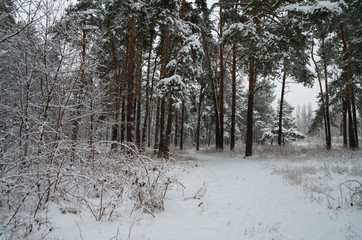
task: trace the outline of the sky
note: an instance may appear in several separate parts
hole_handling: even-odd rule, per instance
[[[287,83],[285,98],[288,103],[290,103],[296,110],[298,105],[300,105],[301,109],[304,103],[307,107],[309,103],[311,104],[313,111],[317,110],[317,98],[319,91],[319,89],[317,81],[313,83],[315,85],[311,88],[304,87],[302,84],[294,83]],[[279,99],[280,99],[281,91],[282,84],[280,82],[276,82],[277,87],[276,88],[276,103],[278,98]]]

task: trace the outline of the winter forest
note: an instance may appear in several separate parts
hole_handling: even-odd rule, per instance
[[[61,0],[0,0],[0,240],[11,239],[181,239],[362,239],[362,153],[359,149],[362,133],[362,3],[357,0]],[[318,87],[318,99],[305,99],[306,104],[296,107],[285,100],[289,84],[298,84],[307,88]],[[318,107],[314,110],[309,103],[315,101]]]

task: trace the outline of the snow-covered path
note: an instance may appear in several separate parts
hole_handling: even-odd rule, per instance
[[[248,239],[347,239],[347,235],[355,235],[346,231],[350,225],[357,225],[361,230],[361,214],[345,214],[341,216],[326,207],[317,203],[313,203],[305,195],[302,189],[285,184],[279,176],[271,175],[271,171],[267,166],[267,162],[254,159],[244,159],[240,157],[227,157],[221,156],[217,157],[209,155],[192,153],[192,156],[198,159],[197,166],[182,177],[181,181],[186,186],[184,197],[180,198],[180,192],[174,191],[166,203],[166,211],[160,214],[154,219],[144,220],[134,227],[134,239],[147,239],[156,240],[169,239],[178,240],[193,239],[197,240]],[[191,198],[204,184],[206,188],[206,194],[198,200]]]
[[[361,239],[362,233],[362,211],[350,208],[336,210],[311,200],[301,186],[293,186],[288,184],[279,176],[271,173],[273,164],[283,164],[283,160],[261,160],[257,157],[245,159],[240,156],[230,156],[226,154],[210,154],[189,152],[185,158],[191,158],[196,161],[181,161],[177,163],[178,179],[186,188],[174,186],[167,194],[164,212],[158,213],[153,217],[148,214],[123,215],[113,221],[94,222],[94,219],[76,215],[61,215],[55,222],[58,227],[54,239],[115,240],[125,239],[142,240],[231,240],[254,239],[260,240],[277,239],[298,240],[303,239],[307,240],[320,239],[332,240],[351,239]]]

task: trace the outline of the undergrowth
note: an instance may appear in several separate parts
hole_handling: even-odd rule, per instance
[[[155,160],[140,154],[137,148],[132,145],[118,145],[118,151],[110,151],[100,147],[94,154],[94,149],[90,150],[85,146],[78,146],[79,151],[70,151],[71,147],[65,143],[59,145],[56,151],[45,154],[38,153],[18,161],[14,156],[6,156],[1,160],[0,177],[0,239],[27,239],[36,231],[47,226],[49,233],[54,229],[45,213],[50,206],[56,205],[61,214],[78,214],[87,211],[91,213],[95,221],[110,220],[119,217],[122,206],[132,204],[134,210],[139,209],[154,216],[156,212],[164,210],[164,200],[170,185],[178,183],[171,173],[171,165],[166,159]]]
[[[274,159],[271,164],[272,166],[272,173],[280,175],[288,183],[292,185],[301,186],[304,190],[306,194],[311,200],[325,205],[329,208],[337,211],[343,208],[353,207],[362,211],[362,159],[360,150],[354,151],[346,149],[336,149],[328,151],[319,147],[309,148],[294,146],[278,150],[274,148],[269,149],[260,155],[260,159]]]

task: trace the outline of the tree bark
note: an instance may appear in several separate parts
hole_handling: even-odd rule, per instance
[[[249,85],[248,100],[247,121],[246,143],[246,148],[245,153],[245,157],[252,156],[253,138],[253,115],[254,101],[255,87],[255,83],[256,77],[254,76],[255,74],[255,65],[254,67],[255,61],[253,55],[249,60]],[[254,49],[254,44],[256,44],[252,41],[251,45],[251,49]]]
[[[344,120],[347,124],[347,121],[348,121],[348,137],[349,148],[353,150],[357,149],[358,147],[357,121],[356,116],[356,112],[354,100],[354,95],[353,86],[351,82],[352,80],[352,72],[351,68],[348,63],[348,49],[347,42],[345,38],[343,26],[341,24],[339,30],[337,34],[341,40],[343,47],[342,54],[344,55],[342,59],[346,62],[345,65],[344,70],[346,78],[345,79],[345,90],[346,88],[345,99],[346,109],[348,117],[348,120],[344,119]]]
[[[286,65],[285,61],[287,61],[284,59],[283,73],[282,86],[281,94],[280,105],[279,114],[278,131],[278,145],[281,146],[282,144],[282,127],[283,111],[283,107],[285,91],[286,73]]]
[[[177,149],[178,143],[178,134],[179,130],[178,132],[179,128],[179,112],[177,109],[175,112],[175,129],[174,144]]]
[[[208,67],[208,73],[212,89],[212,98],[214,106],[214,113],[216,121],[215,122],[215,142],[217,150],[218,148],[218,144],[220,136],[219,125],[220,127],[219,118],[217,90],[215,84],[215,80],[212,72],[213,70],[211,62],[211,57],[209,52],[207,43],[205,38],[204,33],[202,33],[203,47],[207,59]]]
[[[79,132],[79,128],[81,116],[81,112],[83,108],[83,99],[85,83],[85,67],[86,47],[87,44],[86,39],[86,31],[84,28],[82,31],[82,51],[81,56],[80,77],[81,82],[80,80],[79,90],[77,91],[77,95],[75,98],[77,102],[76,109],[76,114],[75,118],[73,122],[72,131],[72,139],[73,143],[72,148],[72,152],[71,159],[74,160],[75,156],[75,150],[76,142],[78,139]]]
[[[114,42],[112,40],[111,44],[113,61],[113,67],[115,82],[115,89],[114,87],[115,93],[115,121],[113,125],[112,126],[112,140],[111,149],[116,149],[118,145],[119,144],[115,143],[119,141],[119,130],[120,110],[120,82],[119,69],[116,55],[116,51]]]
[[[161,132],[160,143],[158,156],[161,157],[168,158],[169,156],[169,147],[171,139],[172,122],[173,116],[173,108],[172,103],[173,105],[172,98],[173,92],[169,92],[168,95],[168,114],[166,130],[165,134],[164,135],[162,130]],[[165,50],[164,54],[165,54],[164,59],[166,64],[168,61],[168,56],[169,34],[169,26],[167,29],[167,48],[163,49]],[[179,15],[179,19],[182,20],[184,16],[184,12],[186,4],[186,0],[182,0]],[[180,40],[178,37],[175,41],[174,48],[174,59],[177,60],[178,51],[177,48],[178,44]],[[165,69],[163,78],[166,77],[166,69]],[[163,100],[164,102],[166,97],[164,95]],[[161,102],[161,113],[162,111],[162,104]],[[161,117],[161,121],[165,119]],[[166,102],[165,102],[165,106],[163,107],[166,107]],[[162,126],[162,122],[161,122],[161,126]]]
[[[158,124],[156,124],[155,141],[155,149],[157,149],[159,153],[160,149],[164,149],[162,145],[164,140],[164,136],[165,132],[164,133],[165,125],[165,109],[166,107],[165,96],[161,96],[163,97],[158,97],[157,104],[157,113],[158,111],[157,119]],[[166,26],[166,29],[163,41],[162,55],[161,60],[160,80],[164,79],[166,76],[166,66],[168,61],[169,45],[169,26]],[[156,138],[157,134],[159,137],[159,139]],[[159,89],[163,88],[159,85]],[[156,147],[156,144],[158,144],[157,148]]]
[[[255,58],[253,55],[255,51],[256,45],[255,40],[251,40],[250,46],[249,49],[250,54],[251,54],[249,58],[249,87],[248,98],[247,121],[246,143],[245,156],[245,157],[252,156],[253,138],[253,123],[254,119],[253,118],[254,104],[255,86],[257,77],[256,74]],[[256,8],[254,13],[253,22],[255,26],[258,26],[259,22],[259,18],[257,16],[259,11],[259,7],[266,1],[262,0],[264,1],[260,2],[258,8]]]
[[[329,96],[328,83],[328,79],[327,62],[325,54],[325,38],[326,37],[322,36],[321,46],[322,50],[322,56],[324,68],[325,88],[325,103],[326,125],[327,129],[326,133],[328,133],[326,137],[326,146],[327,150],[330,150],[331,148],[331,132],[330,123],[329,104]]]
[[[351,149],[355,150],[358,149],[358,136],[357,119],[356,109],[355,100],[354,90],[353,86],[351,86],[351,90],[352,106],[353,124],[354,130],[355,144],[353,148]]]
[[[346,101],[347,105],[348,121],[348,126],[349,142],[349,146],[351,149],[355,149],[356,147],[355,138],[354,133],[355,135],[352,111],[352,98],[351,87],[350,83],[347,83],[346,88]]]
[[[347,106],[345,97],[344,96],[342,100],[343,116],[342,124],[343,132],[343,145],[344,147],[348,147],[347,132]]]
[[[126,110],[127,92],[127,76],[128,56],[128,52],[127,50],[125,64],[123,71],[122,78],[121,98],[121,120],[120,135],[120,139],[121,143],[125,142],[126,138]]]
[[[185,102],[183,98],[182,100],[182,108],[180,130],[180,150],[183,150],[184,149],[183,145],[184,147],[184,129],[185,113]]]
[[[231,127],[230,146],[230,150],[233,151],[234,151],[235,147],[235,127],[236,109],[236,44],[234,44],[233,47],[232,74],[232,104],[231,111],[232,109],[231,122]]]
[[[220,44],[220,80],[218,106],[219,104],[219,124],[220,122],[219,129],[219,140],[217,144],[217,148],[221,151],[223,151],[224,139],[224,71],[223,50],[223,44]],[[222,39],[223,35],[223,31],[222,10],[223,12],[221,5],[220,8],[220,13],[219,11],[220,20],[219,25],[220,23],[220,39]]]
[[[199,94],[198,111],[197,123],[196,132],[196,151],[199,151],[200,149],[200,130],[201,124],[202,106],[204,91],[204,79],[202,79],[201,86]]]
[[[156,56],[155,60],[153,72],[151,80],[151,86],[149,98],[150,104],[150,108],[148,120],[148,136],[147,145],[150,149],[152,143],[151,136],[152,125],[151,125],[153,117],[153,99],[154,85],[155,75],[157,67],[156,60],[157,62],[157,58]],[[154,125],[156,125],[155,129],[157,126],[158,123],[159,125],[159,120],[157,120],[158,117],[159,119],[159,102],[157,102],[157,107],[156,107],[158,112],[156,113],[156,121]],[[158,142],[155,141],[155,146]],[[155,139],[157,135],[155,133]],[[156,129],[156,133],[158,132]],[[159,99],[158,97],[157,99]],[[157,148],[153,148],[155,149]]]
[[[142,130],[142,140],[141,142],[142,146],[145,146],[146,142],[146,134],[148,126],[148,120],[150,111],[149,107],[150,101],[150,78],[151,62],[153,39],[153,33],[151,33],[150,41],[151,39],[148,55],[147,67],[146,86],[146,96],[145,113],[143,125]]]
[[[315,66],[316,71],[317,73],[317,77],[320,89],[321,98],[322,104],[323,120],[324,122],[325,138],[327,139],[328,132],[327,127],[325,103],[323,91],[321,79],[320,75],[320,71],[317,63],[314,57],[314,43],[312,43],[311,56],[311,58]],[[314,41],[313,38],[312,41]]]
[[[161,158],[168,158],[169,156],[169,148],[171,136],[172,126],[172,119],[173,111],[172,100],[170,96],[168,99],[168,115],[166,127],[165,132],[163,135],[161,130],[160,143],[158,154],[158,157]],[[163,99],[163,103],[166,104],[165,101],[164,97]],[[161,112],[161,118],[162,116],[162,110]],[[161,105],[162,107],[162,102]]]
[[[126,134],[126,138],[127,142],[133,142],[134,135],[133,130],[134,118],[135,120],[134,113],[134,98],[135,94],[134,90],[135,80],[135,74],[134,70],[135,66],[134,59],[135,61],[135,38],[136,20],[136,16],[133,16],[130,22],[129,38],[128,45],[128,57],[127,90],[127,119],[126,128],[127,126]],[[134,0],[134,4],[138,2],[138,0]]]
[[[138,44],[137,63],[136,79],[137,93],[137,102],[136,123],[136,144],[140,149],[141,147],[141,106],[142,96],[141,92],[142,76],[142,64],[143,44],[143,34],[141,30],[140,32],[137,39]],[[142,24],[143,23],[139,24],[142,25]]]

